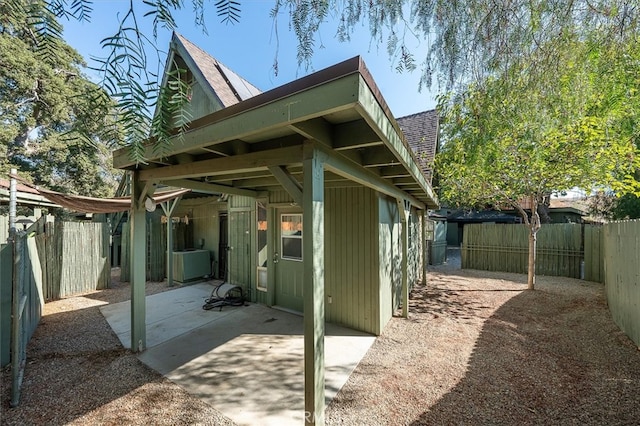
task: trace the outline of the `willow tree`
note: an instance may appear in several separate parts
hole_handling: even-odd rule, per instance
[[[298,43],[296,54],[300,66],[306,68],[312,64],[314,52],[321,44],[321,37],[335,37],[348,43],[355,29],[364,26],[370,29],[372,44],[386,48],[391,62],[400,71],[411,70],[421,73],[421,86],[431,86],[435,80],[448,89],[464,88],[469,82],[481,82],[488,76],[497,76],[509,69],[522,57],[526,57],[567,32],[582,37],[597,30],[603,35],[602,40],[605,44],[623,39],[638,32],[638,0],[311,0],[272,0],[273,7],[267,19],[273,20],[276,37],[286,37],[292,32]],[[167,141],[165,124],[176,120],[163,120],[153,123],[150,113],[158,103],[160,110],[169,109],[188,99],[183,90],[174,90],[169,97],[159,93],[157,60],[163,57],[155,43],[157,34],[162,31],[172,31],[182,25],[195,25],[207,32],[205,16],[217,15],[223,24],[232,24],[242,19],[242,8],[250,6],[242,0],[221,0],[209,3],[202,0],[160,0],[137,2],[130,0],[125,11],[113,18],[114,34],[103,41],[103,53],[94,55],[103,58],[97,65],[103,72],[103,86],[111,96],[119,102],[127,143],[132,147],[131,154],[136,161],[143,161],[141,145],[150,132],[159,136],[155,139],[160,150]],[[87,0],[4,0],[9,10],[35,3],[45,3],[48,15],[60,18],[91,20],[91,1]],[[29,22],[40,39],[43,53],[55,50],[56,45],[47,41],[60,35],[47,20],[35,15]],[[185,23],[175,21],[175,11],[189,7],[193,12],[193,21]],[[141,19],[150,19],[153,25],[152,34],[142,33],[138,24]],[[278,72],[278,52],[276,47],[273,69]],[[107,17],[101,17],[101,24],[108,24]],[[551,58],[557,52],[547,51]]]
[[[632,176],[639,166],[636,130],[630,125],[638,116],[638,106],[634,94],[637,89],[638,76],[629,79],[627,65],[640,61],[637,46],[626,50],[633,55],[617,63],[611,62],[611,52],[597,41],[582,41],[569,37],[554,42],[552,59],[546,55],[550,45],[513,64],[500,75],[486,79],[482,85],[472,84],[465,90],[441,99],[440,106],[443,115],[442,132],[443,144],[436,160],[442,200],[469,206],[483,205],[510,206],[519,212],[529,230],[528,287],[534,290],[536,237],[541,224],[538,208],[543,199],[551,193],[577,186],[588,190],[595,187],[607,187],[619,192],[640,192],[640,185]]]

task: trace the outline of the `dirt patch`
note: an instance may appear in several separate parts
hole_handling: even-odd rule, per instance
[[[526,424],[637,424],[640,414],[640,352],[612,321],[606,305],[603,285],[568,278],[538,277],[537,290],[527,292],[525,275],[456,270],[445,264],[431,272],[427,287],[416,287],[411,296],[410,319],[394,317],[326,412],[329,424],[429,425]]]
[[[520,275],[457,270],[447,265],[430,270],[428,286],[415,288],[411,296],[410,319],[394,317],[326,411],[327,424],[471,424],[637,424],[640,414],[640,352],[610,319],[601,284],[556,277],[538,277],[538,291],[526,291],[526,276]],[[129,285],[115,281],[112,289],[46,304],[43,320],[29,345],[29,355],[20,407],[9,410],[10,375],[7,368],[2,373],[2,424],[233,424],[217,411],[147,367],[122,346],[99,311],[99,305],[129,300]],[[147,284],[147,295],[170,289],[163,283]]]

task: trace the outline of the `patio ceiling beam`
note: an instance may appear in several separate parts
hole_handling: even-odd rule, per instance
[[[258,188],[262,189],[265,187],[279,186],[282,190],[282,185],[274,176],[270,175],[267,177],[258,177],[233,180],[233,186],[237,188]],[[327,172],[325,174],[325,185],[326,185],[332,182],[340,182],[348,179],[333,173]],[[289,172],[293,181],[295,181],[302,189],[302,184],[303,176],[302,172],[296,173]],[[211,180],[218,183],[216,178]]]
[[[380,177],[371,171],[343,157],[340,153],[317,146],[317,149],[323,152],[327,157],[325,161],[325,169],[370,188],[395,198],[407,199],[415,206],[420,209],[424,209],[426,205],[414,197],[391,184],[390,182]]]
[[[286,191],[294,200],[298,205],[302,205],[303,201],[302,187],[298,181],[282,166],[269,166],[268,168],[269,170]]]
[[[268,92],[228,108],[223,109],[193,122],[193,128],[180,135],[171,136],[172,151],[164,155],[169,156],[205,147],[212,149],[212,145],[256,135],[265,131],[315,118],[322,114],[327,114],[353,108],[356,103],[359,86],[359,77],[356,72],[319,85],[272,100],[268,99]],[[114,152],[113,163],[115,168],[132,168],[137,164],[130,157],[128,148],[123,148]],[[143,156],[151,161],[161,156],[154,151],[153,143],[146,143]],[[258,103],[251,107],[252,102]]]
[[[404,167],[399,165],[393,166],[385,166],[381,167],[379,171],[381,177],[388,178],[410,177],[409,172]]]
[[[283,148],[266,151],[256,152],[228,157],[197,161],[192,163],[168,166],[144,170],[140,171],[140,180],[144,181],[153,180],[170,180],[212,176],[229,172],[245,172],[270,166],[276,166],[302,162],[302,146],[295,146],[293,147]]]
[[[362,156],[362,162],[361,164],[365,167],[381,167],[392,166],[401,164],[399,160],[384,146],[376,146],[366,150]]]
[[[336,150],[346,150],[372,146],[383,145],[383,143],[381,139],[364,120],[357,120],[345,123],[336,126],[334,132],[333,148]]]
[[[214,176],[216,177],[206,178],[205,181],[210,182],[215,182],[221,184],[228,181],[231,186],[231,182],[240,180],[245,179],[249,179],[272,178],[272,174],[267,169],[255,171],[240,173],[231,173],[218,175]]]
[[[290,128],[307,139],[316,141],[328,147],[332,147],[332,126],[324,118],[320,117],[288,125]]]
[[[211,194],[224,194],[244,196],[256,198],[258,194],[254,191],[245,189],[236,188],[230,186],[187,179],[175,179],[171,180],[163,181],[164,184],[175,187],[191,189],[197,192]]]

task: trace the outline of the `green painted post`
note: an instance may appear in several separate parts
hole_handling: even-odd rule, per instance
[[[172,215],[175,209],[182,197],[180,197],[160,204],[167,218],[166,249],[166,268],[167,282],[168,286],[173,286],[173,230]]]
[[[423,210],[422,218],[421,235],[422,259],[422,285],[425,286],[427,285],[427,267],[429,259],[428,258],[428,253],[427,249],[428,245],[426,239],[426,228],[427,224],[428,216],[427,210]]]
[[[303,290],[304,304],[304,349],[305,401],[305,424],[324,425],[325,381],[325,362],[324,345],[325,323],[324,296],[324,176],[323,163],[319,156],[319,152],[312,146],[306,146],[305,151],[304,162],[303,209],[303,238],[304,284]]]
[[[408,319],[409,292],[408,285],[408,222],[405,201],[397,198],[397,204],[401,222],[401,233],[402,255],[401,270],[402,268],[402,316]]]
[[[143,183],[139,181],[139,171],[133,171],[131,181],[132,189],[131,193],[132,201],[130,216],[130,271],[131,293],[131,349],[135,352],[142,352],[146,347],[146,324],[145,320],[146,310],[145,290],[146,272],[146,210],[143,202],[140,202],[140,197],[144,187]]]

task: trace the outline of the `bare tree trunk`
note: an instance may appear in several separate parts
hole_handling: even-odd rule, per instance
[[[534,231],[533,227],[530,226],[529,239],[529,245],[528,268],[528,290],[535,290],[535,275],[536,255],[537,235],[537,231]]]
[[[540,219],[538,212],[538,198],[532,195],[530,198],[531,218],[529,225],[529,247],[528,270],[528,290],[535,290],[535,275],[536,257],[537,237],[537,233],[541,226]]]

